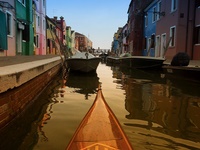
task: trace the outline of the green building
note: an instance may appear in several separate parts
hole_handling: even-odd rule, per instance
[[[33,55],[34,53],[34,43],[33,26],[33,13],[32,0],[16,0],[16,17],[17,21],[16,38],[17,42],[16,40],[17,45],[16,46],[17,52],[16,52],[17,54],[28,55]]]

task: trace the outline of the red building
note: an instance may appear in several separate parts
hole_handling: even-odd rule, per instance
[[[85,51],[92,49],[92,41],[90,40],[84,35],[77,32],[75,32],[75,49],[77,49],[82,52]]]
[[[128,37],[129,52],[133,55],[142,55],[143,42],[143,12],[144,8],[150,4],[153,0],[131,0],[130,5],[129,3],[128,14],[128,22],[127,20],[128,28]]]

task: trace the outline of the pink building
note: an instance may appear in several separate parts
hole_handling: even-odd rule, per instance
[[[46,55],[46,18],[45,20],[46,14],[46,0],[33,0],[33,20],[34,36],[34,53],[37,55]]]
[[[15,4],[14,0],[3,0],[1,1],[0,2],[0,11],[1,17],[0,16],[1,21],[0,22],[1,26],[0,37],[0,56],[15,56],[16,54],[16,24],[17,26],[15,19]],[[1,18],[2,16],[4,18]],[[1,43],[2,42],[4,43]]]
[[[165,53],[165,57],[168,59],[172,59],[174,55],[178,53],[179,52],[185,52],[189,55],[191,59],[200,59],[200,6],[200,2],[197,0],[161,0],[158,4],[157,10],[159,17],[156,24],[156,43],[158,51]]]

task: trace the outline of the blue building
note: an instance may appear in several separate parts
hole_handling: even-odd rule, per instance
[[[144,38],[145,40],[144,44],[143,55],[146,56],[150,56],[154,57],[156,56],[155,51],[155,40],[156,26],[156,22],[159,18],[158,7],[158,2],[159,2],[158,0],[154,0],[149,6],[148,5],[144,11]]]

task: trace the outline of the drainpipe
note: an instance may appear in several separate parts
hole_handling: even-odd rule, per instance
[[[193,19],[193,30],[192,43],[192,48],[191,55],[191,59],[193,59],[194,48],[195,42],[195,37],[194,39],[195,31],[195,25],[196,11],[196,0],[195,0],[194,5]]]
[[[187,7],[188,5],[187,14],[187,23],[186,28],[187,26],[186,31],[186,36],[185,49],[186,54],[188,51],[187,47],[188,45],[188,35],[189,21],[189,14],[190,4],[190,0],[188,0],[188,3]]]

